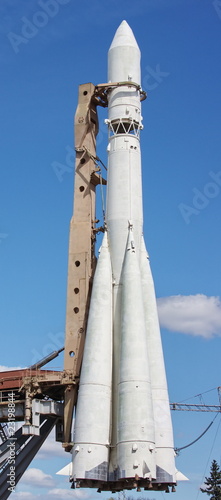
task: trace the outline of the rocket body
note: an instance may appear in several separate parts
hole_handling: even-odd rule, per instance
[[[76,412],[73,455],[73,481],[83,487],[95,486],[101,489],[116,491],[137,486],[155,489],[163,489],[176,483],[173,438],[166,378],[153,281],[143,237],[143,218],[140,135],[142,129],[140,75],[140,51],[132,31],[124,20],[116,33],[108,53],[108,83],[121,83],[117,86],[110,85],[108,96],[108,116],[107,123],[109,132],[106,222],[106,230],[94,278]]]
[[[140,51],[131,29],[124,20],[117,31],[109,50],[108,57],[108,82],[128,82],[128,85],[113,89],[109,94],[108,103],[108,123],[109,133],[108,156],[108,174],[107,205],[106,218],[115,285],[119,283],[125,252],[128,230],[128,221],[133,219],[133,227],[137,244],[140,244],[143,224],[141,167],[140,145],[139,136],[141,125],[141,114],[140,91],[130,82],[140,85]]]

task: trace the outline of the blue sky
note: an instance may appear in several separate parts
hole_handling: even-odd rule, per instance
[[[101,83],[107,80],[107,52],[118,25],[125,18],[132,28],[142,53],[142,84],[149,97],[143,104],[144,130],[141,135],[142,150],[145,240],[150,254],[159,305],[162,335],[171,401],[199,402],[200,398],[188,399],[210,389],[215,389],[203,396],[206,403],[218,404],[216,387],[220,385],[220,344],[221,322],[220,282],[221,172],[220,123],[221,109],[220,89],[221,81],[221,0],[179,0],[95,1],[53,0],[53,10],[47,13],[47,0],[0,0],[1,124],[0,242],[1,280],[0,326],[2,347],[0,363],[2,367],[28,366],[47,354],[63,345],[65,318],[68,239],[73,200],[73,117],[77,103],[78,85],[86,82]],[[43,500],[79,497],[93,499],[102,497],[92,491],[70,492],[66,478],[55,476],[55,472],[68,462],[68,457],[51,438],[45,445],[18,486],[14,499]],[[199,488],[213,458],[220,462],[219,415],[208,432],[198,443],[180,453],[176,466],[191,480],[178,486],[176,496],[177,500],[204,498]],[[183,412],[173,412],[175,447],[181,447],[192,441],[204,430],[215,415]],[[106,163],[107,134],[103,121],[106,111],[102,111],[98,141],[98,155]],[[61,356],[48,366],[62,369],[63,360]],[[145,497],[150,500],[164,498],[164,494],[154,492]],[[57,164],[63,164],[64,175],[57,174]]]

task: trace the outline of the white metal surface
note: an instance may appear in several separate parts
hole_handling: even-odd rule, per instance
[[[119,282],[126,245],[128,230],[128,219],[133,221],[135,237],[139,246],[141,237],[143,220],[141,168],[139,134],[141,126],[140,93],[135,87],[129,85],[119,87],[110,91],[108,99],[108,126],[109,130],[108,161],[107,218],[108,234],[115,284]],[[127,23],[123,21],[116,32],[108,54],[108,79],[112,82],[124,82],[140,84],[140,51],[131,29]]]
[[[112,437],[112,445],[110,461],[110,473],[115,479],[118,474],[119,468],[118,460],[119,456],[119,446],[117,447],[119,440],[119,395],[118,388],[120,369],[120,352],[122,305],[122,290],[121,275],[128,234],[128,221],[133,220],[136,243],[140,243],[143,223],[142,192],[139,134],[141,126],[140,95],[138,89],[130,85],[131,81],[140,84],[140,51],[131,29],[124,20],[116,32],[108,54],[108,82],[127,82],[130,84],[112,90],[108,97],[108,125],[109,131],[108,162],[107,201],[106,216],[113,274],[114,279],[113,296],[113,392],[112,415],[113,424]],[[120,468],[122,469],[122,459]]]
[[[145,315],[142,296],[141,278],[137,252],[132,229],[130,226],[122,274],[122,306],[121,329],[120,368],[119,380],[118,411],[117,454],[119,473],[119,478],[139,476],[145,478],[156,478],[155,451],[155,438],[153,414],[150,376],[149,371],[147,338],[145,324]]]
[[[109,458],[110,432],[111,392],[112,368],[112,275],[109,251],[107,243],[107,236],[105,232],[102,244],[95,274],[91,299],[81,374],[77,408],[76,412],[73,453],[73,477],[107,481]]]
[[[94,480],[98,488],[116,490],[134,487],[138,484],[147,488],[164,489],[176,483],[172,429],[165,371],[154,287],[143,238],[143,219],[140,141],[140,132],[142,128],[140,76],[140,51],[130,27],[123,20],[116,33],[108,53],[108,82],[121,82],[120,86],[108,88],[108,117],[106,121],[109,130],[107,200],[106,215],[107,236],[103,243],[93,285],[77,408],[73,455],[73,478],[83,486],[91,486],[85,480]],[[111,306],[111,295],[113,290],[113,302]],[[110,394],[112,387],[112,401]]]
[[[120,25],[117,30],[114,37],[109,49],[108,58],[108,82],[120,82],[125,81],[129,79],[136,83],[140,84],[140,50],[137,43],[135,38],[133,32],[127,22],[124,20]]]
[[[140,261],[142,288],[142,295],[144,304],[146,331],[148,347],[148,355],[150,370],[152,392],[153,410],[155,429],[156,455],[157,475],[157,481],[162,482],[176,482],[175,470],[173,434],[167,385],[162,346],[160,330],[154,285],[148,256],[143,238],[142,239]]]

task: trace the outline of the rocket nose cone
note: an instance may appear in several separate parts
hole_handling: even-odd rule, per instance
[[[116,32],[112,42],[109,50],[110,50],[118,46],[130,46],[135,47],[139,49],[138,45],[134,36],[133,32],[128,23],[124,20],[123,20],[121,24],[119,26]]]
[[[121,82],[129,80],[133,81],[140,85],[140,51],[137,43],[133,33],[128,23],[124,19],[118,28],[116,32],[108,53],[108,82]]]

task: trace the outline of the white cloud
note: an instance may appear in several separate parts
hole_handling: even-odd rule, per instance
[[[44,443],[36,456],[37,459],[47,459],[47,460],[52,458],[59,457],[63,458],[67,460],[67,458],[68,460],[70,455],[65,452],[61,442],[56,442],[55,439],[55,429],[53,429]]]
[[[37,497],[31,493],[26,491],[22,491],[18,492],[17,491],[13,492],[13,500],[18,500],[22,499],[27,500],[36,500]]]
[[[19,366],[15,367],[10,367],[2,365],[0,365],[0,372],[8,371],[17,370],[21,370],[25,368]]]
[[[25,500],[65,500],[72,499],[85,500],[91,498],[91,493],[88,489],[87,491],[80,489],[75,490],[70,488],[70,483],[68,483],[68,489],[62,488],[54,488],[50,489],[45,493],[43,494],[24,491],[17,492],[16,490],[13,494],[13,499],[16,500],[24,499]]]
[[[66,489],[55,488],[51,490],[49,490],[48,495],[50,495],[56,500],[66,500],[69,498],[71,498],[86,499],[90,497],[90,493],[87,492],[79,489],[80,490]]]
[[[196,336],[200,336],[208,339],[221,334],[221,301],[219,297],[211,296],[211,297],[201,294],[196,295],[182,296],[183,295],[171,296],[158,299],[158,312],[161,326],[169,330]]]
[[[21,480],[22,484],[27,484],[33,486],[46,488],[44,487],[52,487],[56,484],[52,476],[48,474],[46,474],[40,469],[34,468],[30,468],[25,472]]]

